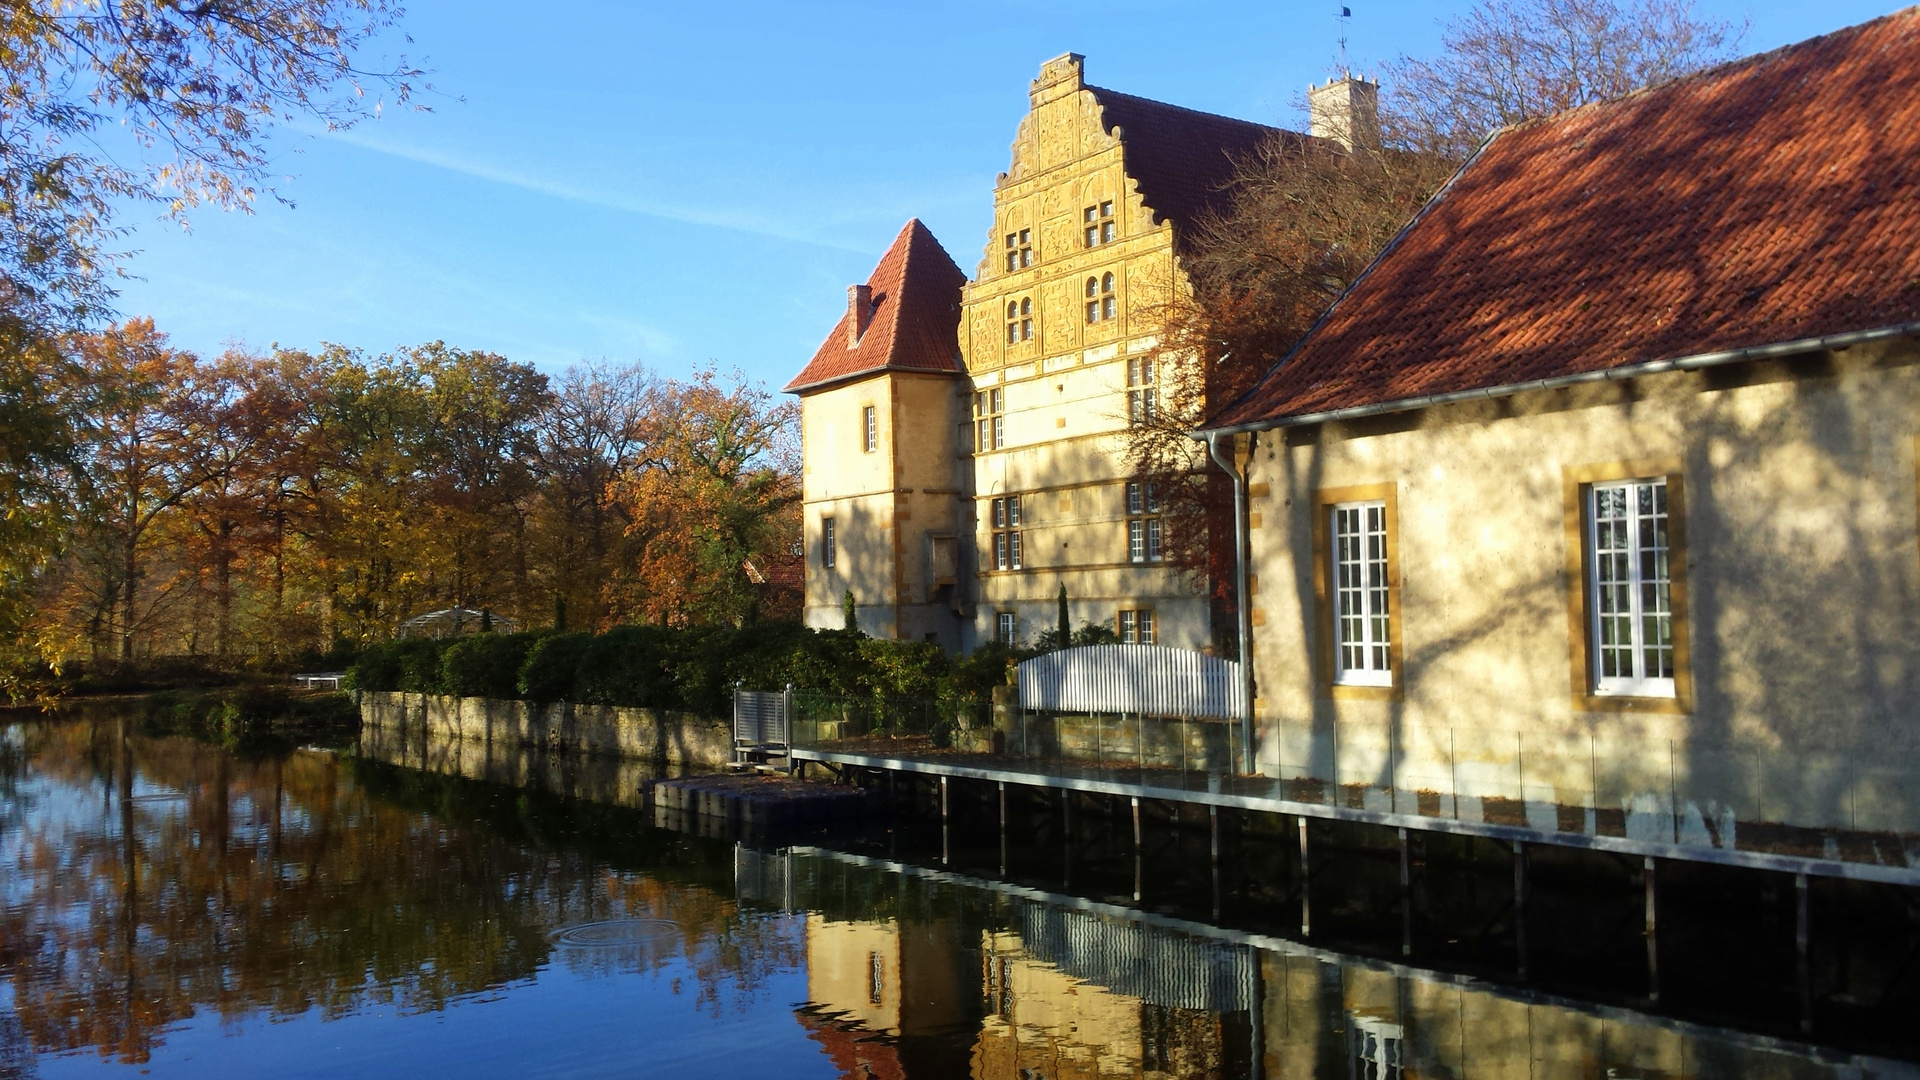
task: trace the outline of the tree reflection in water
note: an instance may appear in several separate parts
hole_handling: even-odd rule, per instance
[[[704,1055],[709,1068],[920,1080],[1422,1076],[1860,1077],[1916,1074],[1904,1064],[1332,952],[1327,946],[1209,924],[1170,908],[1147,914],[1122,902],[1134,873],[1083,854],[1073,876],[1096,890],[1076,895],[969,874],[1003,856],[962,844],[951,867],[937,845],[835,832],[833,844],[760,850],[649,827],[635,810],[572,795],[630,800],[635,784],[622,765],[488,746],[484,756],[437,755],[444,768],[514,779],[510,784],[310,751],[255,761],[184,739],[138,736],[111,722],[0,725],[0,1080],[33,1075],[36,1054],[96,1050],[104,1060],[202,1071],[220,1055],[256,1072],[337,1074],[514,1073],[532,1067],[596,1074],[639,1067],[698,1075],[687,1059]],[[344,1020],[309,1060],[298,1024],[250,1025],[255,1018]],[[196,1015],[243,1039],[203,1038]]]
[[[147,1062],[169,1026],[209,1010],[227,1025],[253,1016],[286,1017],[314,1012],[328,1020],[376,1005],[411,1014],[439,1010],[458,999],[532,978],[553,954],[548,931],[576,923],[629,918],[670,920],[678,941],[669,949],[562,949],[567,968],[587,976],[659,971],[670,960],[685,957],[700,1006],[713,1013],[744,1008],[770,973],[798,967],[805,949],[796,923],[743,915],[731,895],[731,865],[724,851],[666,836],[623,854],[625,863],[659,862],[667,873],[617,869],[591,840],[594,812],[497,792],[476,806],[473,785],[310,751],[266,761],[242,761],[215,747],[179,738],[144,738],[114,723],[23,724],[7,730],[0,771],[0,968],[11,984],[15,1034],[0,1025],[0,1073],[21,1039],[42,1053],[91,1047],[126,1064]]]

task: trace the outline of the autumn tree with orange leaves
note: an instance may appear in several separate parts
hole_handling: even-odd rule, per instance
[[[743,622],[757,616],[758,594],[749,569],[750,561],[790,557],[799,544],[800,518],[798,408],[792,403],[774,403],[766,390],[748,384],[736,374],[728,385],[709,367],[688,382],[660,386],[641,428],[647,451],[639,467],[617,481],[614,490],[628,522],[625,533],[633,554],[611,594],[613,611],[627,620],[676,625]]]

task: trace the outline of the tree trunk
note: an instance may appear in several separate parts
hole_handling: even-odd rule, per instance
[[[136,605],[137,577],[137,536],[128,536],[125,547],[123,568],[120,658],[124,661],[131,661],[133,657],[134,624]]]
[[[216,635],[216,653],[223,658],[229,655],[233,594],[231,585],[233,556],[231,546],[231,539],[235,524],[230,520],[221,520],[216,552],[216,606],[217,616]]]

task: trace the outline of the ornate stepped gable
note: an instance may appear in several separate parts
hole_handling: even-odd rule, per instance
[[[923,223],[914,218],[905,225],[867,280],[869,321],[864,331],[850,339],[848,321],[857,315],[851,311],[842,316],[809,363],[783,389],[790,393],[807,393],[854,378],[886,371],[959,373],[957,337],[960,291],[966,277]]]
[[[1465,167],[1261,384],[1215,417],[1215,426],[1262,425],[1311,414],[1496,387],[1920,320],[1920,18],[1920,8],[1910,10],[1596,105],[1502,131]]]

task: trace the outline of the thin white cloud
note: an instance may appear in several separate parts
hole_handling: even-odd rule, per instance
[[[327,133],[331,137],[369,151],[544,195],[549,197],[659,219],[723,229],[848,252],[867,253],[867,248],[837,239],[825,239],[801,231],[782,229],[767,217],[647,201],[601,191],[577,188],[540,177],[418,146],[400,145],[369,138],[357,129]]]

